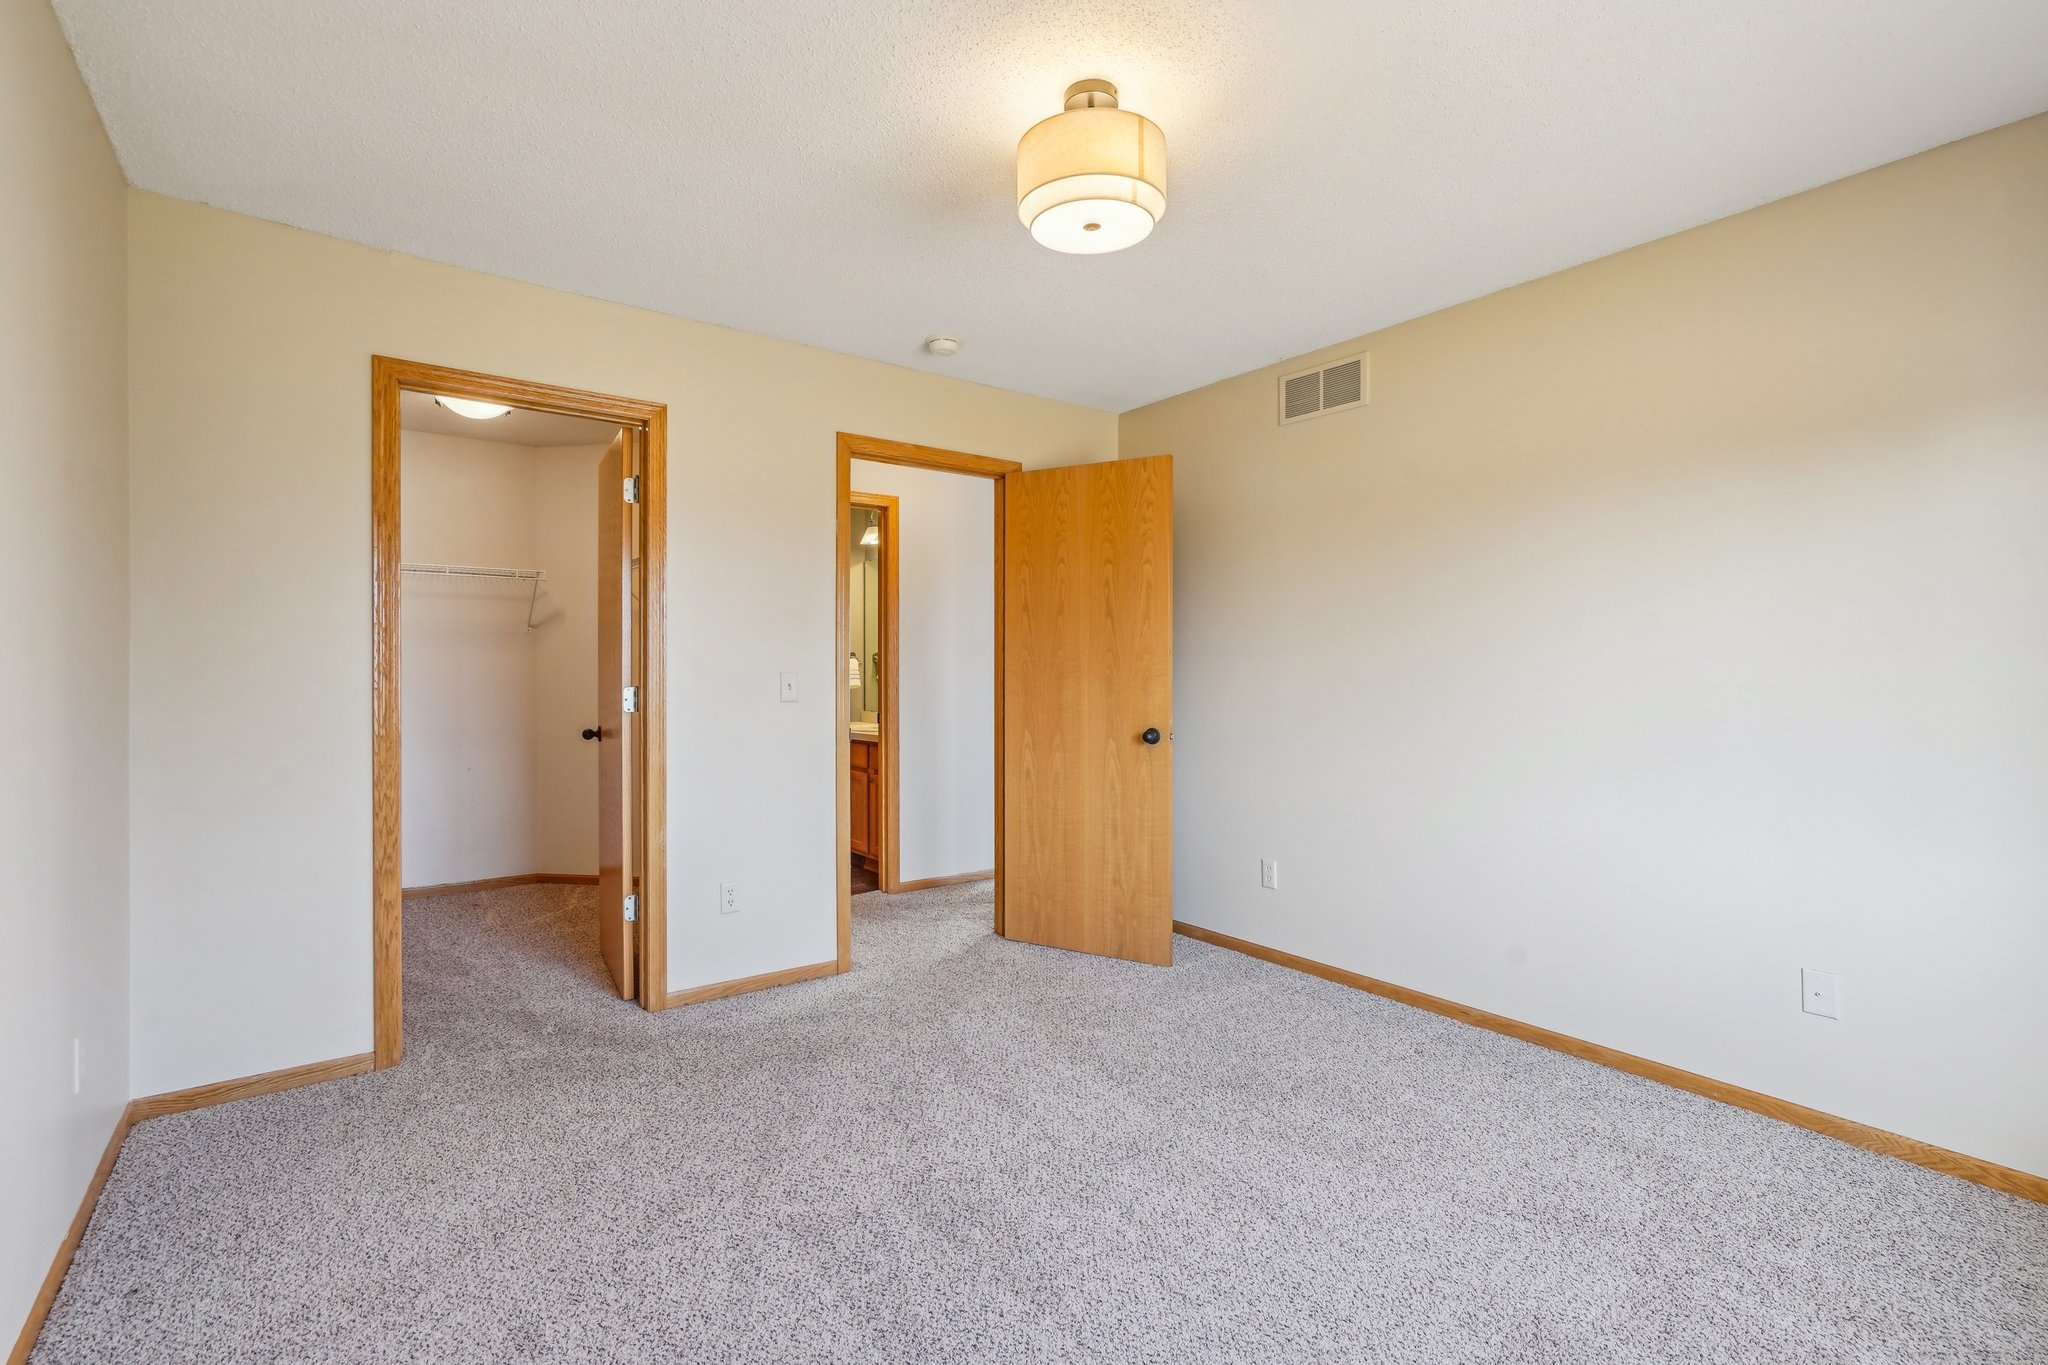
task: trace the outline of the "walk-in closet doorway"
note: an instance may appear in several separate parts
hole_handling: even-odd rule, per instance
[[[374,981],[376,1066],[396,1065],[403,1053],[402,949],[405,897],[556,882],[592,888],[597,950],[616,993],[651,1010],[666,1006],[663,647],[665,568],[665,406],[378,356],[372,364]]]

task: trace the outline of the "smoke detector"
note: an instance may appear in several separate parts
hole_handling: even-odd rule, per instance
[[[929,354],[939,357],[949,357],[957,353],[960,348],[960,341],[955,336],[936,334],[927,338],[924,343],[924,348]]]

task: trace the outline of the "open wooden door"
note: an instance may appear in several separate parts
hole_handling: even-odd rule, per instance
[[[1000,932],[1011,939],[1159,965],[1171,963],[1172,497],[1171,456],[1010,473],[1002,481],[1002,903]]]
[[[633,551],[632,507],[622,493],[629,460],[628,434],[622,431],[601,459],[598,476],[598,601],[599,797],[598,804],[599,874],[597,905],[599,947],[621,997],[632,999],[636,993],[634,924],[628,921],[627,897],[636,891],[632,820],[635,784],[635,715],[626,709],[626,689],[634,679]]]

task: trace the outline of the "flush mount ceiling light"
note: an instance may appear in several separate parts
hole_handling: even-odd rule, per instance
[[[512,410],[509,406],[453,397],[436,397],[434,401],[438,405],[458,415],[475,420],[486,420],[504,416]]]
[[[1148,236],[1165,211],[1165,139],[1158,126],[1140,115],[1118,108],[1116,88],[1105,80],[1078,80],[1066,90],[1065,111],[1035,125],[1021,138],[1017,156],[1019,215],[1038,243],[1071,254],[1102,254],[1131,246]]]

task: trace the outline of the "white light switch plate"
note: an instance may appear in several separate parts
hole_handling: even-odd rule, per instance
[[[798,673],[794,671],[785,671],[780,674],[780,702],[785,703],[793,703],[798,701]]]
[[[1835,973],[1808,968],[1801,968],[1802,1007],[1807,1013],[1832,1019],[1839,1019],[1838,981]]]

